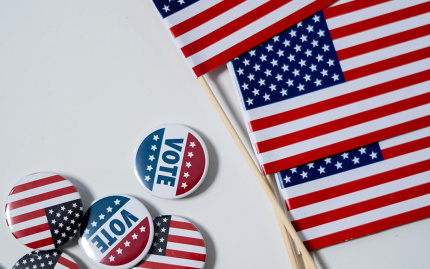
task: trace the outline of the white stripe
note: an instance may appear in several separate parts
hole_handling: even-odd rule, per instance
[[[305,241],[313,239],[327,235],[358,226],[386,218],[417,209],[430,205],[430,195],[425,195],[413,199],[407,200],[403,202],[391,205],[385,207],[370,211],[350,217],[315,227],[302,231],[298,232],[299,236]]]
[[[52,236],[51,232],[48,230],[46,231],[45,231],[34,234],[24,237],[18,239],[22,244],[26,244],[34,242],[40,240],[48,238],[51,238]]]
[[[379,143],[381,150],[382,150],[396,146],[402,144],[413,141],[430,136],[430,127],[427,127],[411,132],[392,138],[381,141]]]
[[[74,193],[69,194],[50,199],[40,202],[36,203],[26,206],[14,209],[15,210],[8,210],[6,211],[7,217],[8,218],[14,217],[19,215],[37,210],[67,202],[81,198],[78,192],[74,192]]]
[[[207,35],[231,22],[253,10],[257,8],[270,0],[248,0],[229,10],[225,12],[211,20],[176,38],[176,43],[177,41],[180,48],[191,43]]]
[[[351,35],[340,38],[333,40],[333,43],[336,50],[337,51],[361,44],[362,44],[378,39],[399,33],[416,28],[422,26],[429,24],[429,13],[420,15],[393,23],[386,25],[381,26]]]
[[[330,7],[344,4],[348,2],[356,1],[354,0],[340,0],[338,1],[337,1],[330,5]]]
[[[204,262],[197,261],[185,259],[169,257],[158,255],[147,255],[145,259],[146,261],[162,263],[175,265],[192,267],[199,268],[203,268],[204,266]]]
[[[365,166],[327,177],[322,178],[306,183],[297,185],[283,189],[283,193],[284,197],[292,198],[315,192],[350,182],[352,182],[362,178],[371,176],[392,170],[393,167],[400,168],[416,163],[430,159],[430,148],[427,148],[390,159],[375,163],[371,165],[372,169],[370,171],[368,166]]]
[[[70,181],[66,180],[65,180],[58,182],[31,189],[26,191],[21,192],[8,196],[7,201],[7,203],[9,203],[17,201],[22,199],[29,198],[33,196],[56,190],[67,187],[73,186]]]
[[[421,106],[380,118],[337,131],[302,141],[266,152],[259,155],[262,164],[269,163],[280,159],[285,158],[333,144],[333,141],[343,141],[363,135],[368,134],[366,133],[377,131],[396,125],[403,123],[429,115],[430,105],[426,104]]]
[[[201,0],[197,2],[171,15],[165,18],[164,20],[170,27],[180,23],[193,17],[199,14],[221,2],[223,1],[221,0]]]
[[[44,178],[55,176],[57,175],[57,174],[50,172],[37,172],[39,173],[34,173],[26,176],[19,180],[19,185],[15,185],[18,186],[31,182]]]
[[[57,269],[69,269],[69,267],[67,267],[57,262],[57,263],[54,268]]]
[[[426,0],[419,0],[421,1],[414,0],[410,0],[406,1],[403,0],[399,1],[390,1],[366,8],[351,12],[338,16],[332,18],[327,20],[327,24],[330,30],[334,29],[366,20],[375,18],[389,13],[416,5],[422,3],[426,2]]]
[[[42,224],[48,223],[48,220],[46,216],[42,216],[44,217],[41,217],[30,220],[20,223],[9,226],[11,228],[12,232],[16,232],[27,228]]]
[[[250,120],[254,120],[277,114],[310,105],[320,101],[340,96],[354,92],[390,81],[395,77],[399,78],[418,73],[429,69],[430,59],[426,59],[415,62],[381,72],[365,77],[348,82],[348,86],[346,88],[344,84],[339,84],[328,88],[303,95],[265,106],[247,111],[246,115],[249,115]]]
[[[295,221],[311,216],[341,208],[378,197],[424,184],[429,182],[430,175],[430,171],[429,171],[400,179],[373,187],[365,189],[317,203],[295,209],[289,211]],[[372,169],[369,165],[368,170]]]
[[[341,61],[340,64],[343,72],[364,66],[381,61],[388,59],[425,48],[429,46],[430,42],[430,36],[426,36],[424,37],[418,38],[410,41],[384,48],[354,57]]]
[[[203,239],[199,231],[193,231],[184,229],[170,228],[169,230],[169,234],[174,235],[186,237],[193,238]]]
[[[206,254],[206,248],[204,247],[186,244],[185,244],[169,242],[168,241],[166,249],[167,247],[167,249],[183,251],[197,253],[202,254]]]
[[[257,33],[265,29],[270,26],[275,22],[279,21],[279,18],[283,18],[306,6],[315,1],[316,0],[303,0],[299,1],[293,1],[283,6],[268,14],[256,21],[246,26],[235,32],[193,55],[187,58],[188,62],[193,66],[196,66],[201,63],[221,53],[236,44],[237,44],[238,40],[244,40]]]
[[[255,132],[254,131],[255,141],[264,141],[282,135],[291,133],[316,126],[362,112],[363,112],[399,101],[422,94],[427,93],[430,86],[430,82],[424,82],[419,84],[407,87],[399,90],[374,97],[340,107],[329,110],[303,118],[259,131]]]

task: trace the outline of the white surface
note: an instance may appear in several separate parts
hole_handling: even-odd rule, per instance
[[[152,215],[173,214],[185,217],[195,223],[206,239],[208,254],[206,269],[245,268],[291,268],[289,263],[271,206],[240,153],[197,81],[192,76],[164,29],[150,1],[10,1],[0,0],[0,196],[3,201],[9,189],[21,176],[38,171],[51,171],[59,173],[71,179],[81,192],[86,208],[94,200],[110,193],[123,193],[133,195],[145,203]],[[189,197],[174,201],[159,199],[148,194],[136,179],[133,170],[133,151],[145,131],[156,125],[169,122],[186,124],[196,130],[207,144],[211,161],[207,178],[196,192]],[[430,220],[427,219],[362,238],[316,251],[315,258],[321,268],[430,268]],[[234,122],[240,121],[239,106],[227,70],[222,67],[209,73],[209,82],[221,99],[230,99],[224,106]],[[11,268],[16,261],[30,250],[15,240],[4,222],[0,226],[0,269]],[[62,249],[78,261],[81,268],[94,268],[80,251],[76,238]]]

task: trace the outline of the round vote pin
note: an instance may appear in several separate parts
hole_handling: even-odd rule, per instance
[[[83,215],[83,207],[80,194],[71,182],[65,178],[57,174],[49,172],[40,172],[28,175],[22,178],[13,186],[6,199],[5,214],[7,224],[13,235],[18,241],[27,246],[34,249],[45,250],[55,249],[65,244],[72,239],[77,232],[81,223]]]
[[[169,199],[177,199],[189,195],[199,187],[203,181],[207,173],[208,165],[208,156],[207,149],[202,139],[196,132],[185,126],[177,124],[166,124],[153,129],[148,132],[136,150],[135,167],[135,172],[139,180],[146,190],[157,197]]]
[[[36,250],[27,254],[15,263],[14,267],[11,269],[31,269],[35,268],[48,269],[61,269],[66,268],[75,269],[79,269],[78,265],[70,256],[63,252],[58,250],[54,250],[44,251]]]
[[[95,201],[86,212],[84,216],[80,231],[79,245],[91,262],[96,266],[100,268],[130,268],[137,264],[148,252],[153,241],[154,229],[150,214],[144,205],[135,198],[125,195],[117,194],[104,197]]]
[[[155,232],[154,235],[154,239],[149,253],[135,268],[161,269],[178,268],[191,268],[200,269],[204,268],[206,257],[206,249],[203,237],[197,228],[190,222],[182,217],[171,215],[162,215],[157,217],[153,220]]]

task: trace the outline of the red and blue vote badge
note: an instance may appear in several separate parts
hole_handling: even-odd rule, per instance
[[[145,136],[136,151],[135,166],[135,171],[139,180],[146,190],[157,197],[169,199],[177,199],[188,195],[197,189],[201,184],[207,174],[208,164],[208,155],[206,146],[200,136],[195,132],[186,126],[175,124],[166,124],[150,130]]]
[[[148,252],[151,246],[153,240],[154,230],[152,220],[150,214],[144,205],[136,199],[130,196],[117,194],[105,197],[95,201],[90,207],[84,216],[80,231],[79,245],[91,262],[96,266],[100,268],[130,268],[137,264]]]
[[[44,251],[36,250],[27,254],[17,261],[12,269],[73,269],[79,269],[78,265],[70,256],[63,252],[58,250],[54,250]]]

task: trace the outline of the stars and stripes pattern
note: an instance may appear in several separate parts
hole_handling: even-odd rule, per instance
[[[284,0],[280,1],[258,0],[232,0],[228,1],[214,0],[152,0],[163,19],[164,24],[172,35],[177,46],[185,57],[187,63],[196,77],[200,76],[223,64],[290,26],[334,2],[336,0]]]
[[[201,234],[195,226],[187,220],[181,217],[175,216],[165,215],[154,218],[154,228],[155,230],[153,243],[149,253],[140,264],[134,268],[143,268],[152,269],[163,268],[178,269],[182,268],[193,269],[191,268],[200,269],[204,268],[206,253],[205,243]]]
[[[47,250],[57,248],[63,245],[72,239],[81,223],[83,215],[83,210],[81,197],[77,190],[70,181],[59,175],[48,172],[42,172],[29,175],[21,179],[13,188],[8,195],[6,203],[5,210],[7,224],[11,230],[13,235],[22,243],[27,246],[34,249]]]
[[[346,150],[375,142],[428,126],[430,122],[429,113],[430,109],[429,78],[430,55],[429,20],[430,2],[423,0],[402,1],[398,0],[352,1],[329,7],[279,34],[230,62],[229,67],[241,100],[248,128],[258,159],[266,175]]]
[[[58,250],[42,251],[36,250],[24,256],[14,265],[13,269],[79,269],[77,264],[70,256],[63,252]]]
[[[376,143],[327,157],[277,173],[276,177],[280,193],[291,217],[293,225],[306,246],[310,250],[314,250],[377,232],[414,221],[430,217],[430,127],[422,129],[398,136]]]

